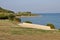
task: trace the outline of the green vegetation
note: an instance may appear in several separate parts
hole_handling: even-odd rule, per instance
[[[25,21],[25,23],[33,23],[30,21]]]
[[[52,24],[48,24],[46,25],[51,27],[51,29],[55,29],[55,26]]]
[[[15,15],[20,16],[38,16],[38,14],[33,14],[30,12],[19,12]]]
[[[14,13],[15,12],[5,9],[4,9],[0,7],[0,19],[13,19],[14,16],[15,18]]]
[[[12,13],[13,14],[7,13],[0,13],[0,19],[8,19],[13,20],[15,17],[16,16]]]
[[[31,34],[32,35],[37,34],[42,34],[49,33],[53,32],[51,33],[57,32],[55,31],[43,30],[37,29],[29,28],[17,27],[10,27],[13,29],[9,31],[14,35],[19,35],[23,34],[21,35],[27,34]]]
[[[15,19],[15,15],[14,14],[10,14],[9,16],[8,14],[8,19],[10,20],[14,20]]]
[[[21,19],[18,18],[18,16],[36,16],[36,14],[32,14],[31,12],[20,12],[16,13],[10,10],[5,9],[1,7],[0,8],[0,19],[4,19],[15,20],[19,22],[21,22]],[[26,22],[31,23],[33,22],[28,22],[28,21]]]
[[[49,30],[33,29],[33,28],[23,28],[23,27],[21,27],[21,26],[17,25],[17,22],[21,22],[21,19],[18,18],[16,18],[16,14],[15,15],[13,11],[7,10],[0,7],[0,19],[6,19],[6,20],[0,20],[0,40],[26,40],[27,39],[27,40],[31,40],[30,37],[32,38],[32,40],[36,39],[36,40],[39,40],[39,39],[46,39],[46,37],[48,37],[47,40],[49,39],[49,40],[51,40],[51,37],[54,40],[56,39],[59,40],[60,38],[59,37],[60,37],[60,30],[51,30],[50,32]],[[22,15],[22,16],[31,16],[31,15],[35,15],[35,14],[31,14],[31,12],[23,13],[22,14],[18,14],[19,16]],[[50,26],[53,29],[55,28],[53,24],[47,24],[47,26]],[[33,23],[29,21],[26,21],[26,23]],[[14,20],[14,21],[10,21],[10,20]],[[18,21],[16,22],[16,21]],[[25,38],[27,38],[25,39]],[[9,20],[8,20],[9,19]]]
[[[1,7],[0,8],[0,13],[15,13],[13,11],[5,9]]]
[[[21,22],[21,19],[19,18],[15,18],[15,21],[20,22]]]
[[[18,12],[18,14],[16,15],[23,16],[31,16],[31,12]]]
[[[8,16],[3,14],[4,13],[0,14],[0,19],[8,19]]]

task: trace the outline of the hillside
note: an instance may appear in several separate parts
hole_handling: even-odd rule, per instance
[[[5,9],[1,7],[0,8],[0,14],[1,12],[8,13],[15,13],[13,11]]]
[[[0,8],[0,19],[8,19],[9,17],[10,16],[15,14],[13,11],[5,9],[1,7]]]
[[[21,27],[15,23],[11,21],[7,20],[0,20],[0,40],[60,40],[60,29],[59,31],[57,30],[58,31],[54,31],[42,30],[38,29],[26,28]]]

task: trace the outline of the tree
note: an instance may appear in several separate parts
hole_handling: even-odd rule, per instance
[[[55,26],[52,24],[47,24],[48,27],[49,25],[51,29],[55,29]]]

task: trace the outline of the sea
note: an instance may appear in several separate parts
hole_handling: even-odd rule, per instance
[[[29,17],[21,17],[21,21],[23,22],[28,21],[30,21],[34,24],[45,25],[49,24],[49,23],[54,25],[56,29],[60,29],[60,13],[41,13],[37,16]]]

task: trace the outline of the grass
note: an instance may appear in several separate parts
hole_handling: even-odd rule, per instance
[[[54,33],[58,31],[55,31],[43,30],[38,29],[26,28],[17,27],[13,27],[11,31],[9,31],[13,34],[18,34],[16,35],[22,34],[26,34],[30,35],[31,33],[31,35],[40,34],[50,33]]]
[[[0,20],[0,40],[60,40],[60,30],[56,31],[57,30],[52,31],[44,30],[36,29],[28,28],[24,28],[19,26],[13,22],[8,20]]]

